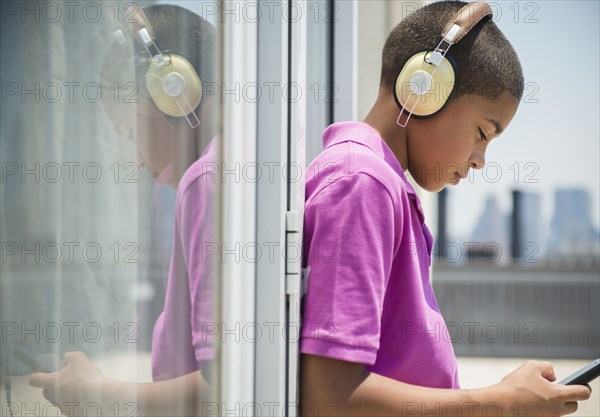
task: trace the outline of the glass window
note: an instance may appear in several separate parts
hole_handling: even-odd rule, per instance
[[[219,19],[204,2],[115,2],[12,2],[2,4],[2,93],[0,213],[2,254],[0,307],[2,319],[1,376],[13,376],[2,385],[2,415],[60,415],[57,407],[67,414],[100,415],[191,415],[213,401],[217,297],[215,256],[209,256],[219,230],[218,183],[212,169],[220,161],[219,126],[221,104],[218,96],[209,94],[211,86],[219,85]],[[59,370],[61,388],[43,372]],[[37,371],[30,383],[27,377]]]

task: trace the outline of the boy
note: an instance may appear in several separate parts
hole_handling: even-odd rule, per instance
[[[304,249],[308,280],[303,306],[301,408],[305,416],[326,414],[366,416],[391,415],[563,415],[576,411],[577,401],[589,398],[590,390],[582,386],[560,386],[551,383],[555,378],[551,364],[529,361],[496,385],[478,390],[460,390],[456,362],[450,341],[438,335],[445,326],[428,278],[432,240],[415,189],[406,181],[406,170],[424,190],[435,192],[466,177],[469,170],[484,167],[486,147],[508,126],[516,111],[523,92],[524,80],[516,53],[489,16],[492,10],[484,3],[444,2],[427,5],[406,18],[391,32],[384,47],[380,91],[376,102],[364,121],[333,124],[323,133],[324,150],[307,169],[304,239]],[[434,53],[437,44],[443,51],[442,33],[451,46],[446,54],[455,61],[458,71],[448,103],[442,108],[443,99],[427,103],[432,112],[423,111],[417,100],[432,85],[441,97],[453,80]],[[402,78],[404,86],[396,81],[410,57],[423,50],[431,51],[416,60],[417,68],[426,67],[419,76]],[[426,65],[439,64],[437,79]]]
[[[177,189],[173,243],[164,310],[156,322],[152,339],[152,367],[153,383],[120,382],[106,378],[83,352],[71,352],[64,354],[62,370],[47,374],[38,373],[31,375],[30,384],[43,389],[44,397],[57,405],[69,416],[80,415],[87,404],[101,405],[103,415],[135,414],[149,416],[197,415],[203,402],[211,398],[208,374],[210,362],[214,355],[212,341],[203,333],[202,322],[213,322],[212,283],[214,276],[211,263],[202,258],[200,248],[203,241],[213,241],[213,221],[214,182],[203,164],[215,165],[216,159],[214,103],[210,100],[202,100],[183,117],[173,117],[162,112],[155,100],[144,88],[144,78],[148,65],[139,65],[137,84],[140,88],[135,108],[137,114],[132,121],[123,103],[104,103],[112,122],[125,133],[137,130],[137,147],[143,164],[155,178]],[[172,5],[155,5],[142,10],[130,2],[126,14],[132,23],[131,34],[144,27],[154,37],[158,48],[170,59],[180,55],[188,61],[203,82],[215,81],[214,55],[216,32],[210,23],[186,9]],[[126,63],[119,56],[117,41],[112,47],[103,72],[117,77],[124,72]],[[145,63],[144,48],[135,43],[135,56]],[[188,121],[196,117],[202,121],[198,127]]]

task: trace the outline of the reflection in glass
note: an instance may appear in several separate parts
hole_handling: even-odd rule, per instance
[[[24,13],[7,14],[2,27],[2,83],[19,90],[3,97],[1,138],[2,156],[1,208],[2,272],[0,301],[2,317],[1,361],[3,415],[43,414],[94,415],[99,409],[103,415],[175,415],[198,414],[203,403],[212,400],[211,376],[215,353],[212,338],[215,306],[214,265],[202,249],[215,241],[215,184],[211,173],[218,160],[217,147],[218,104],[202,95],[202,83],[217,82],[216,60],[217,34],[214,26],[193,12],[175,5],[149,5],[143,9],[129,2],[114,2],[92,12],[101,2],[80,3],[86,13],[64,13],[57,19],[44,15],[44,2],[27,2],[40,18]]]

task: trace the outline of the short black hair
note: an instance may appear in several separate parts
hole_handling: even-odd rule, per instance
[[[495,98],[499,97],[504,91],[508,91],[517,101],[522,98],[524,87],[524,79],[521,65],[515,50],[494,22],[489,17],[480,22],[462,39],[450,48],[446,56],[453,60],[458,69],[455,85],[450,100],[469,94]],[[385,43],[382,55],[381,88],[393,88],[397,77],[405,62],[415,53],[426,50],[433,50],[439,42],[444,28],[455,13],[468,3],[460,1],[442,1],[429,4],[417,10],[405,18],[392,30]]]
[[[216,47],[216,31],[213,25],[205,19],[190,10],[176,5],[166,4],[145,6],[143,10],[151,25],[155,35],[155,42],[162,51],[179,55],[187,59],[195,69],[203,83],[216,81],[215,53]]]

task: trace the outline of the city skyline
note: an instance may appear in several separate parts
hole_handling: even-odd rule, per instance
[[[551,219],[544,219],[540,214],[543,201],[539,193],[513,190],[513,207],[509,210],[503,210],[500,206],[498,194],[488,194],[483,207],[467,240],[471,242],[492,243],[497,244],[507,256],[503,256],[503,263],[507,263],[511,252],[514,238],[511,230],[514,214],[512,208],[517,204],[520,209],[518,221],[518,234],[516,238],[520,243],[520,255],[523,259],[532,263],[551,257],[585,256],[600,257],[600,233],[592,221],[591,210],[591,200],[589,191],[581,188],[561,188],[554,190],[553,213]],[[460,241],[461,239],[449,233],[448,241]],[[518,192],[518,203],[514,202],[514,192]],[[454,213],[450,211],[447,217],[452,218]]]

